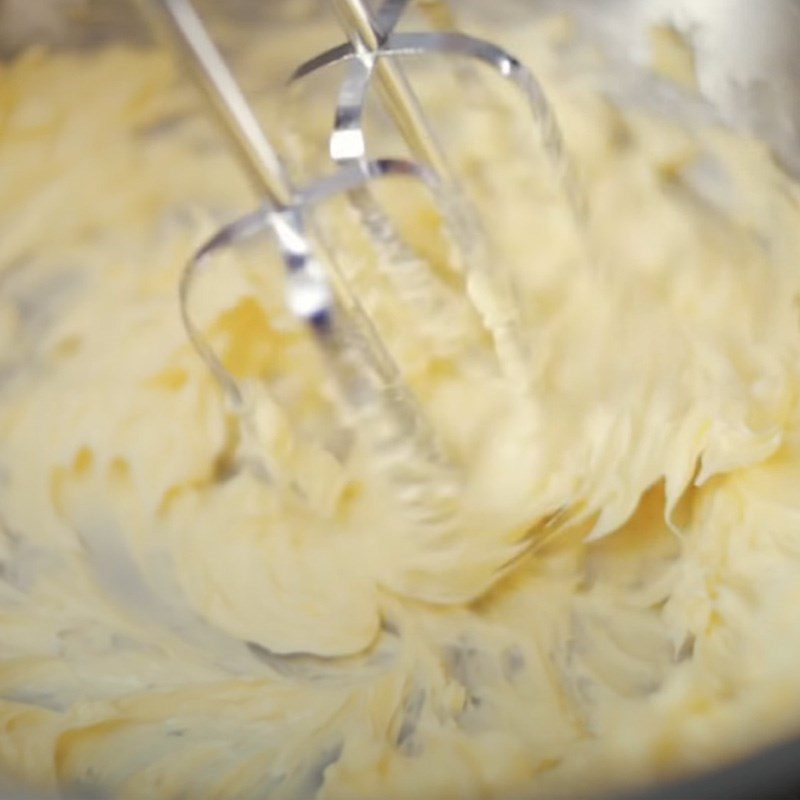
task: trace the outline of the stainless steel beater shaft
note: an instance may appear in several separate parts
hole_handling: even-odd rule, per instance
[[[364,95],[360,97],[359,84],[363,77],[365,88],[374,74],[386,107],[415,158],[433,169],[441,183],[437,199],[451,229],[461,240],[461,246],[468,257],[463,265],[467,274],[467,292],[492,333],[503,370],[522,386],[527,386],[527,345],[521,332],[521,315],[509,275],[496,269],[490,255],[489,237],[477,209],[456,176],[426,119],[415,94],[396,59],[385,48],[392,41],[394,28],[410,0],[384,0],[379,13],[383,26],[373,17],[366,0],[330,0],[350,43],[353,56],[366,70],[363,75],[355,74],[352,86],[347,81],[341,95],[331,147],[333,158],[341,163],[366,157],[362,125]],[[374,204],[362,193],[356,196],[356,203],[367,216],[375,216]],[[341,136],[341,131],[358,132],[358,137]],[[442,3],[433,3],[430,10],[448,8]],[[306,72],[305,64],[294,75],[300,76]],[[311,70],[325,61],[324,55]],[[341,148],[334,145],[339,142],[345,143]]]
[[[278,155],[267,138],[235,79],[211,39],[189,0],[159,0],[149,5],[159,13],[175,50],[181,54],[196,83],[208,100],[243,167],[259,194],[277,208],[287,207],[292,202],[293,190]]]
[[[444,181],[453,183],[453,176],[442,148],[427,121],[415,94],[401,68],[393,59],[378,58],[374,68],[384,103],[415,158],[428,164]],[[384,34],[378,28],[371,12],[364,0],[332,0],[332,5],[357,55],[375,53],[383,43]]]

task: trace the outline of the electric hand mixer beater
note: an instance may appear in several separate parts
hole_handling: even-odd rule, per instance
[[[403,33],[395,30],[410,0],[386,0],[374,15],[363,0],[330,0],[350,44],[339,45],[302,65],[293,75],[293,82],[342,61],[346,67],[328,147],[336,172],[296,187],[189,0],[158,0],[150,4],[158,11],[173,45],[207,99],[263,203],[259,209],[222,229],[200,249],[185,271],[180,289],[184,322],[191,341],[219,381],[233,406],[242,411],[247,402],[236,379],[227,371],[190,313],[190,296],[195,280],[219,250],[238,247],[260,233],[271,232],[285,270],[286,305],[309,331],[335,384],[347,422],[367,439],[376,470],[386,478],[410,523],[444,530],[457,524],[460,488],[460,467],[444,450],[396,362],[341,274],[340,254],[327,244],[313,219],[314,208],[335,198],[347,198],[367,234],[380,246],[381,262],[399,301],[435,308],[439,288],[423,258],[404,240],[376,197],[375,185],[387,180],[411,180],[424,187],[435,201],[465,273],[466,294],[491,337],[501,372],[525,392],[528,380],[526,343],[520,331],[520,314],[509,277],[492,263],[480,216],[466,196],[399,63],[401,59],[440,53],[484,63],[518,87],[526,100],[545,154],[579,215],[575,183],[553,115],[535,78],[520,62],[495,45],[443,27],[452,25],[452,16],[444,3],[420,3],[434,22],[434,31]],[[370,158],[364,128],[365,101],[374,81],[383,104],[414,158]]]

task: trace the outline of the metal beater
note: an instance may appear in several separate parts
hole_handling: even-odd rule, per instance
[[[236,407],[244,405],[242,393],[196,325],[189,310],[189,298],[196,275],[209,266],[211,256],[223,248],[234,247],[263,232],[271,231],[285,267],[287,307],[307,326],[332,375],[351,424],[367,435],[379,469],[387,476],[413,522],[449,526],[456,513],[459,491],[459,469],[445,452],[394,361],[357,298],[348,289],[333,252],[313,224],[313,207],[344,195],[357,210],[362,224],[387,257],[385,268],[400,296],[413,284],[417,295],[433,296],[437,289],[423,260],[403,241],[371,191],[375,183],[386,179],[412,179],[432,194],[461,256],[469,297],[491,334],[502,371],[524,389],[527,385],[527,355],[512,287],[504,272],[493,268],[478,214],[466,198],[399,62],[401,58],[438,53],[481,61],[518,86],[526,97],[545,151],[568,191],[573,186],[556,121],[534,76],[517,60],[493,44],[452,30],[412,33],[394,32],[410,0],[386,0],[374,15],[363,0],[330,0],[350,43],[329,50],[295,70],[294,81],[340,61],[348,66],[340,92],[329,149],[338,171],[304,186],[295,186],[189,0],[149,0],[163,20],[172,42],[202,90],[262,201],[261,208],[222,229],[199,250],[186,269],[180,287],[182,313],[189,337]],[[374,78],[382,101],[415,159],[370,158],[363,126],[365,99]],[[452,25],[452,17],[443,2],[420,3],[439,24]]]

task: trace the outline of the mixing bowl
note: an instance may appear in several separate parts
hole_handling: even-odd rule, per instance
[[[784,170],[800,178],[800,4],[794,0],[602,0],[505,0],[486,10],[484,0],[453,0],[455,5],[469,6],[471,14],[488,14],[497,19],[566,14],[575,21],[581,40],[594,43],[607,56],[600,81],[610,98],[626,106],[643,108],[666,117],[717,119],[738,130],[749,132],[769,143]],[[122,0],[0,0],[0,57],[8,60],[32,44],[61,48],[85,50],[118,40],[150,46],[152,40],[133,3]],[[781,743],[727,767],[634,795],[641,800],[707,800],[711,798],[800,798],[800,740]],[[653,26],[667,26],[679,34],[692,48],[700,97],[676,97],[674,88],[648,74],[650,32]],[[323,12],[315,0],[228,0],[223,11],[209,0],[198,4],[212,20],[227,16],[251,32],[260,25],[284,26],[286,31]],[[233,43],[237,34],[232,28],[223,32]]]

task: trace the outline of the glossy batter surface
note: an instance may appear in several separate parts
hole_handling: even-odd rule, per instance
[[[462,295],[436,215],[388,188],[410,237],[433,259],[447,312],[430,317],[389,297],[365,238],[344,225],[350,277],[451,454],[464,470],[463,523],[445,534],[408,525],[357,438],[340,460],[312,437],[294,438],[286,406],[314,421],[333,393],[308,338],[280,303],[280,280],[264,270],[262,292],[234,262],[196,293],[204,331],[253,401],[246,434],[183,331],[176,294],[181,270],[196,246],[252,202],[214,131],[191,113],[195,96],[176,83],[166,55],[118,47],[78,56],[29,51],[0,71],[0,767],[3,774],[44,791],[122,797],[321,798],[552,797],[655,780],[736,757],[792,728],[800,706],[800,626],[800,419],[800,211],[797,191],[761,146],[704,125],[690,133],[662,119],[612,108],[589,79],[562,80],[552,46],[564,34],[559,24],[506,35],[545,83],[585,187],[590,215],[581,235],[546,164],[524,158],[531,128],[467,110],[451,144],[477,195],[495,200],[488,219],[497,259],[515,274],[531,353],[529,393],[501,378],[482,326]],[[273,72],[297,60],[286,42],[252,56],[251,68]],[[452,106],[451,85],[443,77],[420,88],[432,109]],[[304,116],[310,129],[330,118],[319,108]],[[282,480],[265,480],[262,456]],[[266,98],[267,114],[283,101]]]

